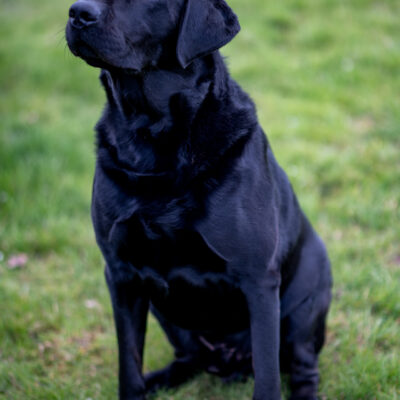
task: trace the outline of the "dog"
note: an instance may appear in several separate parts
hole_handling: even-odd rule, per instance
[[[107,96],[107,103],[97,127],[97,157],[93,188],[92,217],[97,242],[106,262],[105,275],[112,302],[119,350],[119,399],[124,400],[144,400],[147,392],[178,386],[200,371],[208,371],[228,381],[245,378],[254,373],[254,400],[277,400],[281,398],[280,371],[290,374],[291,400],[316,400],[318,390],[318,355],[324,342],[325,322],[330,303],[332,281],[328,256],[324,245],[301,210],[288,178],[275,159],[269,143],[257,119],[253,102],[228,73],[219,49],[233,39],[240,29],[237,17],[224,0],[79,0],[71,6],[66,31],[67,42],[72,53],[101,70],[100,78]],[[174,348],[176,359],[162,370],[142,375],[142,360],[148,310],[154,313]]]

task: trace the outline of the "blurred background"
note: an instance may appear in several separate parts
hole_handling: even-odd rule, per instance
[[[224,50],[231,72],[257,103],[259,117],[280,163],[288,173],[304,209],[327,244],[332,261],[335,281],[334,300],[330,315],[326,345],[321,356],[321,399],[400,399],[400,211],[400,2],[396,0],[229,0],[241,20],[242,32]],[[0,0],[0,399],[52,399],[103,400],[117,398],[117,352],[109,298],[103,278],[103,262],[95,243],[90,220],[91,184],[94,166],[94,126],[101,113],[105,97],[98,81],[98,71],[72,56],[65,44],[64,31],[70,0]],[[226,386],[210,375],[202,375],[175,392],[159,392],[154,399],[201,400],[251,399],[252,381]],[[172,359],[172,352],[156,323],[150,318],[145,359],[145,370],[159,368]]]

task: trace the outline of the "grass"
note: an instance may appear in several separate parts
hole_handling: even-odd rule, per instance
[[[283,2],[255,0],[230,0],[241,21],[243,31],[225,50],[232,74],[257,102],[260,121],[267,132],[278,159],[289,175],[304,209],[327,244],[332,261],[335,281],[334,300],[329,320],[327,343],[321,356],[321,399],[400,400],[400,210],[400,73],[400,3],[396,0],[290,0]],[[0,283],[0,399],[53,399],[102,400],[116,398],[117,353],[111,310],[102,272],[102,260],[94,240],[89,215],[91,185],[94,163],[93,127],[101,112],[104,96],[97,79],[98,72],[71,56],[65,48],[63,33],[69,0],[0,0],[0,199]],[[252,382],[226,386],[213,377],[202,375],[178,390],[156,394],[158,400],[251,400]],[[151,319],[147,338],[145,370],[159,368],[172,359],[172,352],[157,324]],[[21,252],[28,256],[28,263],[22,268],[9,269],[8,259]]]

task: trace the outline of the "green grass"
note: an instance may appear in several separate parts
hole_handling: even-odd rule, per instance
[[[279,2],[258,0],[230,0],[241,20],[242,32],[225,50],[231,72],[256,101],[261,122],[269,137],[278,159],[289,175],[304,209],[327,244],[332,261],[335,281],[334,300],[329,320],[327,342],[321,357],[321,399],[400,400],[400,184],[400,2],[396,0],[291,0]],[[97,80],[98,72],[71,56],[65,46],[63,31],[69,0],[0,0],[0,251],[4,258],[0,263],[0,399],[54,399],[101,400],[116,398],[117,353],[111,310],[102,271],[102,260],[94,241],[89,214],[91,185],[94,163],[93,127],[101,112],[105,97]],[[176,391],[158,393],[154,399],[201,400],[251,399],[252,382],[226,386],[213,377],[202,375]],[[145,370],[159,368],[172,359],[172,352],[157,324],[151,318],[146,347]],[[25,252],[30,259],[24,268],[8,269],[7,261],[11,255]]]

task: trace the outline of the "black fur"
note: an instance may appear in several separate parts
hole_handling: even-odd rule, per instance
[[[116,0],[112,1],[80,0],[71,7],[66,39],[72,52],[94,66],[102,68],[101,77],[108,101],[102,117],[97,126],[97,159],[93,190],[92,214],[97,240],[106,261],[106,277],[113,305],[119,348],[120,399],[144,400],[146,390],[177,386],[202,369],[218,375],[228,381],[245,377],[254,371],[255,379],[254,400],[280,399],[280,369],[290,373],[292,399],[316,399],[318,382],[317,356],[323,344],[325,320],[330,301],[331,278],[329,261],[323,244],[301,211],[286,175],[276,162],[268,142],[258,123],[252,101],[229,76],[218,49],[232,39],[240,29],[236,16],[223,0]],[[150,307],[160,322],[176,352],[176,360],[163,370],[142,377],[142,359],[147,313]]]

